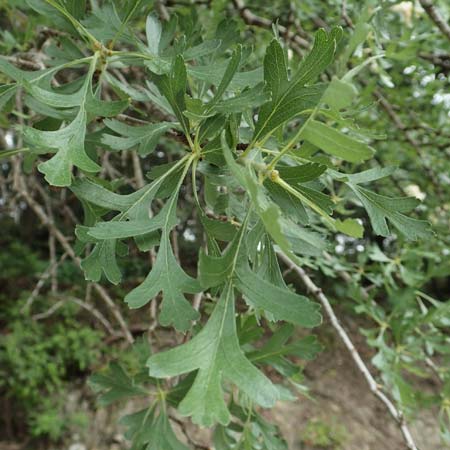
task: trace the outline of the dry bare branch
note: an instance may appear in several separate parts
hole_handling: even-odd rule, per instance
[[[358,369],[367,381],[370,390],[385,406],[398,425],[400,429],[408,449],[413,450],[419,450],[406,423],[405,419],[402,413],[382,391],[379,384],[376,381],[365,363],[356,349],[352,341],[347,333],[340,323],[328,299],[321,289],[312,280],[305,271],[282,252],[278,252],[280,259],[297,274],[309,292],[315,296],[319,301],[324,309],[325,313],[339,337],[349,352]]]
[[[430,18],[444,35],[450,41],[450,25],[444,21],[440,13],[434,4],[432,0],[420,0],[421,5],[427,14]]]

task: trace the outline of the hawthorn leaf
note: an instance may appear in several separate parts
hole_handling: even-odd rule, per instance
[[[150,439],[146,448],[146,450],[189,450],[188,447],[181,443],[176,436],[169,422],[167,415],[162,410],[154,420],[148,432]]]
[[[113,220],[106,222],[99,222],[89,229],[88,234],[93,237],[100,240],[117,239],[122,239],[144,235],[165,227],[170,230],[176,223],[176,218],[174,215],[173,206],[170,201],[169,201],[155,217],[140,218],[124,221],[119,221],[122,217],[119,216],[119,220]]]
[[[302,203],[292,194],[284,189],[276,183],[273,182],[269,179],[267,179],[264,184],[268,191],[272,200],[276,203],[286,216],[292,219],[293,221],[298,222],[304,224],[308,224],[309,220],[307,213]]]
[[[120,135],[120,137],[105,133],[102,138],[102,142],[112,149],[115,150],[126,150],[138,145],[138,153],[142,156],[146,156],[154,151],[155,148],[159,141],[160,137],[172,128],[176,127],[176,124],[169,122],[162,122],[140,126],[131,126],[117,120],[106,119],[104,122],[108,128]]]
[[[281,47],[276,41],[272,41],[267,50],[264,62],[264,71],[265,79],[271,90],[275,89],[275,96],[272,90],[272,100],[261,107],[251,143],[256,143],[266,136],[271,134],[281,125],[287,122],[306,110],[315,108],[325,92],[326,86],[322,84],[318,84],[306,87],[304,86],[316,78],[332,61],[337,43],[342,35],[342,28],[335,28],[328,34],[322,28],[316,33],[312,50],[302,62],[298,70],[288,83],[286,79],[286,72],[285,61]]]
[[[162,233],[160,245],[154,265],[144,281],[124,298],[130,308],[139,308],[151,301],[158,293],[162,292],[161,312],[159,318],[161,325],[166,326],[173,324],[177,330],[186,331],[191,326],[191,322],[198,319],[199,315],[185,298],[184,293],[196,293],[202,290],[197,280],[187,275],[179,265],[173,253],[169,235],[171,228],[176,225],[176,201],[178,197],[178,189],[168,201],[165,207],[161,212],[161,219],[156,216],[153,220],[162,220]]]
[[[3,56],[0,56],[0,72],[5,74],[5,75],[21,84],[43,78],[54,71],[52,68],[35,71],[26,71],[19,69],[13,65],[8,62]]]
[[[327,170],[327,168],[325,165],[318,163],[308,163],[295,166],[280,166],[277,168],[279,172],[280,177],[290,184],[306,183],[315,180]]]
[[[289,88],[274,105],[271,101],[262,106],[259,113],[252,142],[259,141],[266,136],[272,134],[278,127],[294,118],[304,111],[315,108],[319,102],[326,88],[325,84],[318,84],[306,87],[297,85],[293,88]]]
[[[224,77],[228,67],[228,63],[226,61],[222,63],[220,62],[216,64],[203,66],[189,66],[188,71],[189,75],[198,80],[206,82],[214,85],[219,86]],[[236,72],[229,85],[230,90],[243,89],[247,87],[252,87],[262,82],[263,80],[263,70],[260,68],[244,72]]]
[[[216,91],[212,100],[208,104],[208,109],[209,109],[220,100],[231,82],[236,72],[239,67],[241,61],[242,51],[242,46],[238,45],[234,51],[231,57],[218,87]]]
[[[327,104],[332,108],[338,110],[343,109],[351,105],[353,101],[358,93],[355,87],[352,83],[341,80],[334,78],[330,83],[327,88],[322,99],[323,103]]]
[[[338,219],[334,221],[334,225],[337,230],[350,236],[356,238],[362,238],[364,233],[364,228],[357,220],[348,218],[343,221]]]
[[[41,87],[31,83],[26,83],[25,86],[28,92],[37,100],[49,106],[56,108],[69,108],[79,106],[83,102],[86,88],[85,83],[76,93],[67,94],[59,93],[52,90],[46,89],[41,88]]]
[[[199,278],[203,288],[219,286],[232,278],[236,287],[246,298],[252,306],[267,311],[274,320],[283,320],[307,327],[317,326],[321,321],[321,316],[319,312],[319,306],[305,297],[295,294],[286,287],[278,283],[274,284],[265,277],[252,271],[247,262],[247,251],[244,241],[245,221],[239,232],[220,256],[206,255],[204,251],[200,251],[199,264]]]
[[[244,226],[240,230],[235,236],[233,240],[226,248],[221,255],[207,254],[202,248],[199,255],[199,264],[198,268],[199,276],[199,281],[204,289],[218,286],[225,283],[228,278],[232,277],[236,266],[237,256],[239,253],[244,234]]]
[[[148,15],[146,21],[146,31],[147,45],[150,52],[155,55],[159,55],[159,47],[161,39],[162,31],[161,23],[159,21],[154,15]]]
[[[56,108],[72,108],[84,104],[86,111],[94,116],[109,117],[115,116],[120,113],[129,106],[129,100],[104,101],[97,98],[93,91],[92,80],[93,72],[92,67],[98,58],[94,57],[91,64],[91,67],[80,89],[74,93],[65,93],[57,92],[49,87],[45,89],[31,82],[26,81],[22,82],[26,90],[37,100],[46,105]]]
[[[353,174],[340,174],[340,177],[335,178],[340,180],[340,178],[344,181],[349,181],[353,184],[357,184],[366,183],[387,177],[394,173],[398,169],[394,166],[389,166],[385,167],[378,167],[366,170],[365,171]]]
[[[122,212],[119,216],[114,217],[112,220],[132,220],[141,221],[150,219],[150,207],[153,200],[163,185],[166,180],[171,178],[184,164],[187,171],[186,161],[186,157],[173,164],[157,166],[153,170],[157,176],[155,180],[137,191],[130,194],[117,194],[92,181],[84,179],[75,181],[70,189],[80,198],[106,209]],[[178,185],[184,176],[178,175],[177,177]],[[172,192],[176,191],[176,184],[171,191]],[[163,209],[168,213],[167,208]]]
[[[71,184],[72,177],[71,172],[74,165],[87,172],[96,172],[100,170],[100,166],[87,156],[84,145],[86,131],[87,119],[86,110],[82,104],[78,113],[75,119],[67,126],[56,131],[44,131],[29,127],[24,127],[23,134],[26,141],[35,147],[56,150],[56,154],[51,158],[38,166],[38,170],[44,174],[46,179],[51,185],[63,187]]]
[[[368,145],[351,137],[344,134],[338,130],[318,121],[310,120],[307,124],[302,133],[302,138],[323,150],[327,153],[349,162],[358,163],[373,157],[375,150]]]
[[[283,288],[272,284],[251,270],[248,264],[240,263],[236,271],[235,283],[238,290],[243,293],[246,300],[253,306],[267,311],[273,316],[275,320],[282,320],[302,326],[311,328],[320,324],[322,319],[319,310],[319,305],[311,301],[307,298],[291,291],[287,288]]]
[[[278,40],[274,38],[266,50],[266,54],[264,60],[264,78],[272,95],[272,100],[278,99],[281,93],[285,88],[288,82],[288,71],[284,52]]]
[[[171,69],[170,73],[167,75],[154,75],[155,83],[160,91],[168,101],[175,115],[179,121],[185,133],[189,134],[189,122],[187,117],[183,113],[186,109],[185,95],[187,79],[187,75],[185,63],[183,58],[181,55],[177,55]]]
[[[267,93],[264,90],[264,86],[262,83],[235,96],[235,97],[220,101],[213,106],[212,110],[216,112],[226,114],[239,113],[246,109],[259,106],[267,101],[268,97]]]
[[[364,206],[369,216],[373,228],[376,234],[383,236],[389,236],[388,220],[407,240],[416,240],[420,238],[427,238],[433,234],[427,221],[411,218],[403,214],[412,210],[421,202],[414,197],[393,198],[384,196],[373,192],[353,183],[348,183],[348,185],[353,191]]]
[[[273,367],[284,376],[291,376],[299,371],[297,365],[291,362],[287,357],[292,356],[306,360],[310,360],[314,359],[323,347],[317,340],[315,336],[308,336],[300,339],[296,339],[290,343],[287,343],[293,334],[295,329],[293,325],[289,324],[285,324],[280,327],[262,347],[247,354],[248,358],[254,363],[259,364],[267,364]]]
[[[213,52],[219,48],[220,44],[220,40],[216,39],[207,40],[193,47],[188,48],[183,54],[185,60],[190,60],[200,58],[209,54]]]
[[[261,348],[252,352],[247,355],[250,361],[257,363],[264,363],[274,365],[277,360],[281,360],[288,356],[294,356],[306,360],[312,360],[321,352],[323,347],[317,340],[316,336],[307,336],[301,339],[296,339],[290,344],[287,343],[292,336],[295,329],[293,325],[289,324],[285,324],[279,328]]]
[[[95,391],[102,393],[98,400],[102,406],[106,406],[114,402],[131,397],[144,396],[148,395],[147,390],[135,383],[128,375],[119,364],[112,362],[104,373],[96,373],[89,378],[89,384],[93,387]]]
[[[81,265],[85,273],[86,279],[94,281],[100,281],[102,271],[110,282],[117,284],[121,278],[121,273],[116,261],[116,253],[117,239],[133,237],[141,250],[145,251],[154,245],[155,241],[154,231],[164,227],[168,230],[176,224],[174,205],[177,190],[158,215],[152,218],[150,216],[150,206],[163,181],[185,161],[182,159],[167,170],[157,179],[150,184],[131,194],[121,195],[113,192],[89,180],[76,181],[70,189],[81,199],[110,210],[121,211],[111,221],[98,223],[91,227],[77,227],[77,235],[81,241],[96,243],[90,254],[83,260]]]
[[[140,450],[144,448],[147,450],[188,450],[188,448],[178,440],[170,424],[165,408],[161,407],[158,414],[156,412],[156,406],[155,404],[148,408],[125,416],[120,419],[120,424],[126,427],[125,437],[132,441],[132,450]]]
[[[121,280],[121,272],[117,262],[116,255],[117,239],[109,239],[104,241],[100,241],[93,239],[86,235],[87,231],[87,227],[77,226],[76,231],[76,236],[84,243],[88,242],[95,243],[95,244],[89,255],[81,261],[81,267],[84,272],[86,280],[97,282],[101,280],[102,272],[110,282],[117,285]]]
[[[182,345],[164,352],[151,356],[147,363],[150,375],[157,378],[163,378],[176,376],[198,370],[193,385],[179,405],[179,413],[185,416],[192,416],[193,422],[203,426],[211,426],[218,422],[224,425],[228,424],[230,420],[230,414],[224,400],[222,384],[223,379],[230,381],[256,403],[264,407],[272,407],[279,397],[279,393],[271,381],[249,362],[240,348],[236,330],[235,318],[234,291],[233,283],[229,282],[225,287],[219,300],[207,323],[197,335],[190,341]]]
[[[97,56],[91,60],[90,68],[82,87],[79,92],[74,96],[79,96],[79,101],[77,100],[79,107],[78,113],[74,120],[67,126],[56,131],[44,131],[29,127],[24,127],[23,132],[25,140],[35,147],[55,150],[56,154],[51,158],[38,166],[38,170],[42,172],[49,183],[56,186],[70,186],[72,179],[72,168],[74,165],[88,172],[96,172],[100,170],[100,166],[89,158],[86,152],[84,143],[86,134],[88,108],[92,107],[96,108],[101,101],[94,98],[92,94],[91,84],[93,74],[96,66]],[[70,94],[55,94],[52,96],[53,99],[63,97]],[[69,102],[70,106],[74,106],[74,104]]]
[[[119,211],[126,214],[129,218],[141,215],[138,213],[146,213],[149,205],[155,194],[158,187],[157,183],[153,183],[145,186],[137,191],[130,194],[118,194],[109,190],[97,183],[88,179],[79,179],[74,182],[70,188],[73,193],[78,197],[108,210]],[[143,208],[139,207],[143,204]]]
[[[302,62],[297,72],[293,77],[292,80],[295,84],[301,84],[303,85],[309,83],[319,76],[329,65],[332,61],[334,56],[337,44],[339,43],[343,35],[343,31],[341,27],[334,27],[328,34],[324,29],[320,29],[315,33],[313,48]]]

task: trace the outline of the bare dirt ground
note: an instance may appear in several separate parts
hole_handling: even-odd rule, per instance
[[[405,450],[406,448],[399,429],[382,403],[371,394],[365,380],[356,368],[347,351],[340,343],[335,342],[330,348],[321,354],[319,358],[307,366],[306,374],[312,400],[304,398],[295,403],[285,403],[278,405],[274,412],[273,417],[278,423],[288,441],[290,450],[316,450],[320,449],[341,450]],[[425,411],[409,425],[420,450],[445,450],[439,436],[439,431],[435,412]],[[327,446],[313,445],[311,438],[317,442],[321,440],[323,434],[328,434]],[[363,354],[365,349],[359,349]],[[366,361],[371,357],[365,357]]]

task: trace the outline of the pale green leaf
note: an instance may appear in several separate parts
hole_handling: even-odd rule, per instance
[[[146,31],[147,45],[150,52],[155,55],[159,55],[159,46],[161,38],[162,30],[161,24],[157,18],[153,15],[148,15],[146,21]]]
[[[302,133],[303,138],[327,153],[347,161],[356,163],[361,162],[372,157],[375,151],[368,145],[349,136],[344,134],[338,130],[318,121],[310,120],[307,124]]]
[[[352,183],[348,184],[367,210],[372,226],[376,234],[383,236],[389,236],[389,229],[387,223],[387,219],[407,240],[416,240],[420,238],[429,238],[432,234],[429,223],[425,221],[411,218],[403,214],[410,211],[418,205],[419,201],[413,197],[399,198],[392,198],[380,195]]]
[[[148,361],[151,376],[161,378],[177,376],[197,370],[197,374],[194,382],[188,393],[181,402],[179,406],[179,412],[183,415],[192,417],[193,422],[205,426],[211,426],[218,422],[225,425],[230,421],[230,414],[225,403],[222,385],[224,380],[230,381],[256,403],[264,407],[273,406],[279,395],[271,381],[253,366],[244,355],[240,348],[236,332],[233,284],[228,283],[208,322],[192,340],[176,348],[152,356]]]

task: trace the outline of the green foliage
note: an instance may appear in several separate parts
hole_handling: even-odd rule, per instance
[[[301,434],[301,441],[314,448],[327,449],[334,449],[338,450],[344,448],[345,441],[348,439],[349,433],[344,426],[339,423],[335,417],[332,417],[324,420],[316,417],[309,421],[307,425]]]
[[[67,432],[83,424],[81,413],[68,412],[64,410],[67,385],[74,373],[84,372],[94,365],[99,355],[100,333],[79,322],[75,315],[73,306],[59,309],[56,317],[56,321],[50,326],[41,322],[37,322],[29,317],[25,318],[17,313],[11,312],[15,318],[9,320],[8,333],[0,338],[0,373],[1,377],[0,388],[7,391],[10,399],[18,410],[25,409],[27,416],[25,420],[33,436],[47,436],[55,440],[60,438]]]
[[[84,222],[76,226],[76,249],[86,281],[121,283],[124,262],[140,251],[153,262],[145,279],[123,296],[128,308],[137,309],[158,302],[158,325],[186,333],[182,344],[151,355],[141,340],[135,347],[142,366],[131,372],[114,363],[90,379],[104,405],[136,396],[147,400],[148,407],[122,419],[134,450],[185,449],[171,427],[171,409],[201,426],[214,427],[215,448],[283,450],[286,446],[277,429],[262,418],[259,408],[271,408],[276,401],[296,398],[301,360],[313,359],[322,347],[311,334],[298,341],[293,326],[310,329],[321,325],[320,305],[286,285],[276,253],[281,251],[297,264],[309,266],[332,278],[345,271],[354,283],[334,288],[337,298],[354,298],[353,306],[377,325],[365,331],[367,341],[377,352],[373,362],[400,409],[408,413],[426,402],[403,376],[406,371],[421,376],[421,363],[434,355],[448,361],[448,303],[425,293],[428,282],[449,272],[442,253],[449,241],[434,237],[422,204],[408,194],[410,164],[419,184],[422,167],[408,151],[399,152],[400,135],[382,141],[385,125],[380,126],[372,96],[384,104],[375,82],[394,87],[399,71],[387,70],[410,58],[407,50],[416,52],[412,29],[386,30],[382,19],[391,13],[388,2],[355,4],[362,19],[344,31],[337,20],[330,20],[329,32],[307,21],[315,40],[309,48],[292,55],[289,32],[284,40],[277,26],[253,46],[244,36],[248,29],[240,23],[210,15],[227,8],[224,2],[213,2],[212,11],[175,5],[169,21],[159,21],[151,2],[82,2],[30,0],[20,6],[36,20],[59,30],[44,49],[46,68],[33,71],[20,69],[0,56],[0,105],[8,114],[14,97],[23,95],[29,120],[19,128],[27,147],[8,150],[1,158],[25,152],[28,169],[35,164],[51,186],[70,189],[84,210]],[[21,374],[7,388],[22,401],[37,402],[38,392],[61,389],[68,365],[88,368],[95,357],[98,334],[76,323],[66,318],[45,334],[40,324],[13,321],[2,343],[4,366]],[[178,254],[176,231],[188,226],[192,215],[196,224],[193,247],[199,259],[189,264]],[[352,259],[323,253],[337,239],[371,249]],[[65,426],[50,412],[32,420],[36,431],[56,437]],[[122,162],[132,153],[136,182],[127,184],[128,166],[120,173],[110,168],[109,157]],[[416,135],[444,125],[445,113],[432,111],[436,124],[406,135],[407,144],[420,151]],[[448,388],[439,395],[443,434],[447,438]],[[449,224],[438,200],[433,221],[438,232]],[[414,249],[408,241],[434,242],[432,255]],[[335,7],[305,2],[324,18]],[[410,133],[394,109],[387,110],[402,133]],[[446,265],[440,274],[422,267],[426,263]],[[316,445],[338,445],[335,438],[317,439]],[[151,170],[144,181],[137,167],[141,163]],[[440,369],[444,387],[450,381],[448,370]],[[192,298],[208,299],[199,311]],[[404,35],[392,41],[384,36],[401,31]],[[10,49],[16,37],[8,36],[3,46]],[[328,435],[328,429],[310,430],[310,434]],[[434,158],[424,163],[428,171],[434,171]],[[272,5],[282,15],[283,1]],[[384,242],[387,255],[374,242]],[[149,105],[158,113],[148,118]]]

